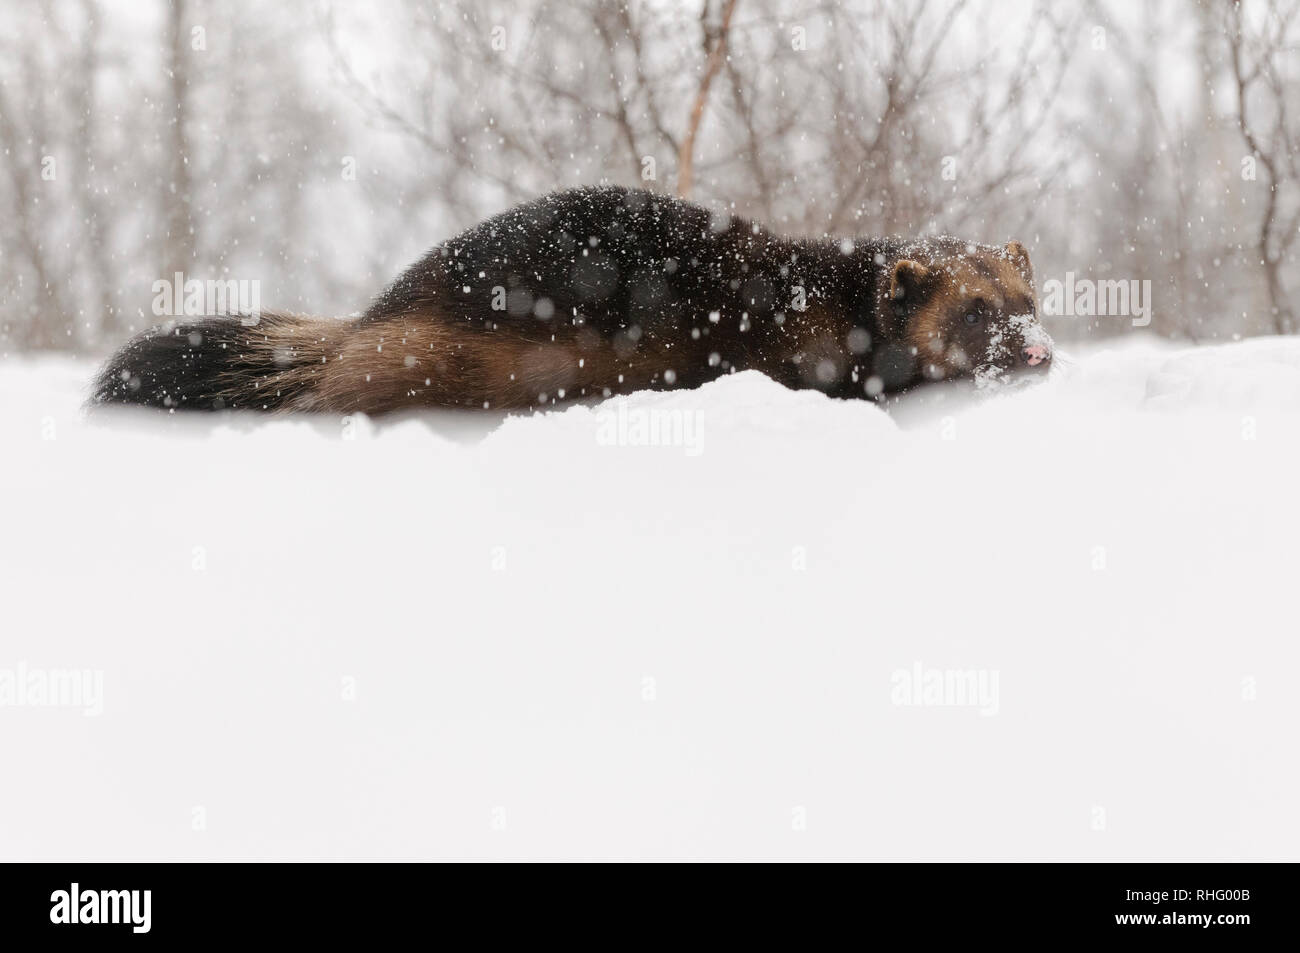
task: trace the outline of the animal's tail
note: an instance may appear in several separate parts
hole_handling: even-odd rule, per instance
[[[178,409],[211,410],[238,408],[269,410],[311,407],[312,394],[330,360],[336,355],[349,323],[332,319],[263,312],[258,319],[231,317],[184,320],[159,326],[138,335],[111,356],[97,378],[91,397],[91,404],[119,403]]]
[[[109,359],[94,384],[90,404],[131,404],[171,409],[360,412],[374,414],[422,406],[515,408],[535,406],[541,394],[585,394],[584,384],[595,388],[600,361],[583,361],[576,330],[571,328],[481,327],[425,311],[399,315],[369,315],[352,321],[264,312],[259,318],[202,318],[166,324],[138,335]]]

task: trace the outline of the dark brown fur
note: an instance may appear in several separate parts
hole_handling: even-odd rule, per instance
[[[784,240],[743,219],[720,219],[700,207],[646,192],[607,188],[557,193],[489,220],[433,250],[385,291],[361,319],[348,321],[269,313],[253,324],[211,318],[161,326],[130,342],[108,363],[98,382],[94,400],[201,409],[233,407],[274,410],[380,413],[421,406],[519,408],[653,388],[695,386],[736,370],[755,369],[790,387],[815,387],[835,396],[877,396],[936,379],[985,373],[997,377],[1022,369],[1025,345],[1045,338],[1037,321],[1028,255],[1018,242],[995,248],[951,239],[821,241]]]

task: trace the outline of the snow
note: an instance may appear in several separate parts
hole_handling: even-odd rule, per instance
[[[0,361],[0,419],[4,440],[0,656],[0,857],[7,859],[461,858],[1286,859],[1298,853],[1294,599],[1300,448],[1300,340],[1260,339],[1187,351],[1143,343],[1078,355],[1040,387],[986,395],[937,387],[890,410],[788,390],[749,372],[691,391],[639,395],[530,416],[423,414],[393,420],[183,416],[121,411],[82,416],[90,365],[62,359]],[[98,672],[96,704],[15,704],[13,677],[20,670]]]

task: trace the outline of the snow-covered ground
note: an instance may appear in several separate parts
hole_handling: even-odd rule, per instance
[[[1085,355],[1041,387],[987,400],[940,388],[885,412],[865,402],[835,402],[745,373],[687,393],[653,394],[515,419],[432,413],[388,421],[81,412],[90,365],[60,360],[0,361],[0,859],[455,858],[1290,859],[1300,857],[1296,595],[1300,517],[1300,340],[1265,339],[1180,352],[1147,344]],[[40,693],[63,673],[84,672],[55,706]],[[668,445],[639,445],[656,426]]]

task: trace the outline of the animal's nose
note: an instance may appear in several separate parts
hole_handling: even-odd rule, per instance
[[[1032,345],[1024,348],[1022,352],[1022,358],[1025,363],[1030,366],[1036,366],[1047,363],[1051,360],[1051,352],[1049,348],[1041,345]]]

